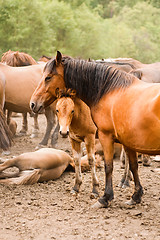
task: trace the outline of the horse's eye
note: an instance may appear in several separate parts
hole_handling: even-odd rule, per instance
[[[74,111],[73,109],[71,113],[72,113],[73,115]]]
[[[48,75],[45,79],[45,81],[47,81],[51,79],[50,75],[49,77]]]
[[[57,114],[58,112],[60,111],[56,109]]]

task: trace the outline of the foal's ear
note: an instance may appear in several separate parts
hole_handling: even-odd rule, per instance
[[[61,52],[57,51],[56,60],[56,64],[59,65],[62,61],[62,56]]]
[[[70,95],[72,99],[75,98],[76,94],[76,90],[70,90]]]

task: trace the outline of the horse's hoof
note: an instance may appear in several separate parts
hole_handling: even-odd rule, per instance
[[[132,198],[128,201],[124,203],[128,205],[130,206],[135,205],[136,205],[136,203]]]
[[[118,187],[122,188],[123,184],[121,181],[118,185]]]
[[[90,195],[91,200],[92,199],[95,199],[99,197],[99,194],[97,193],[92,192]]]
[[[149,167],[150,165],[151,167],[151,162],[147,160],[145,161],[143,161],[143,166]]]
[[[106,206],[98,201],[96,203],[91,206],[91,208],[95,209],[106,208]]]
[[[46,148],[48,146],[44,145],[40,145],[40,144],[36,146],[35,149],[36,150],[38,150],[42,148]]]
[[[2,156],[7,156],[11,154],[12,153],[8,150],[9,151],[4,151],[2,152]]]
[[[28,134],[25,132],[21,132],[17,133],[17,136],[21,137],[22,136],[26,136]]]
[[[72,196],[77,196],[78,192],[73,189],[70,191],[70,192]]]
[[[37,138],[38,137],[38,133],[35,133],[31,134],[30,138]]]

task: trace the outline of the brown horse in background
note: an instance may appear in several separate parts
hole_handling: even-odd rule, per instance
[[[95,207],[107,207],[109,202],[114,198],[112,181],[114,142],[119,141],[124,147],[129,159],[130,168],[133,175],[135,186],[134,194],[128,204],[133,204],[140,203],[143,192],[138,173],[137,152],[153,155],[160,154],[160,84],[144,83],[134,76],[114,68],[110,66],[74,59],[70,57],[62,57],[61,53],[57,51],[57,56],[46,64],[41,81],[33,94],[30,102],[31,108],[34,112],[38,112],[53,102],[56,98],[56,89],[72,88],[77,91],[77,96],[81,98],[91,109],[91,115],[98,129],[99,139],[103,147],[105,159],[105,189],[103,197],[101,197],[95,205]]]
[[[5,82],[6,82],[5,91],[5,108],[11,111],[20,113],[24,113],[25,116],[27,116],[27,112],[32,113],[32,112],[29,106],[29,102],[32,94],[37,86],[42,75],[43,69],[45,64],[37,64],[29,66],[19,67],[11,67],[7,65],[0,63],[0,78],[4,78]],[[46,108],[44,113],[46,117],[47,121],[47,125],[45,134],[42,140],[39,145],[47,145],[50,134],[53,127],[56,122],[56,115],[50,108]],[[27,117],[25,117],[23,121],[23,124],[21,132],[26,132],[27,130]],[[37,132],[39,127],[38,126],[37,118],[38,114],[34,120],[35,120],[34,125],[34,130],[33,134]],[[53,145],[55,144],[58,132],[55,133],[57,134],[51,134],[53,135],[51,144]]]
[[[12,51],[10,50],[4,53],[3,54],[1,60],[1,62],[6,64],[10,66],[17,67],[21,66],[25,66],[37,64],[37,63],[29,54],[22,52],[16,51]]]
[[[10,50],[2,54],[1,62],[5,64],[10,66],[15,67],[27,66],[37,64],[37,63],[29,54],[22,52],[16,51],[12,51]],[[22,113],[23,119],[22,128],[20,132],[20,135],[25,135],[28,129],[27,122],[27,112],[24,113]],[[32,117],[34,117],[34,132],[33,137],[35,137],[39,128],[38,126],[38,122],[37,117],[38,119],[38,114],[36,114]],[[8,110],[7,117],[7,121],[8,125],[10,124],[12,112],[11,110]]]
[[[43,55],[38,59],[38,63],[39,61],[42,62],[47,62],[52,59],[52,58],[45,55]]]
[[[69,136],[72,147],[72,149],[75,165],[75,184],[71,192],[74,194],[78,192],[82,183],[81,168],[81,142],[85,142],[86,149],[88,158],[88,162],[90,166],[91,170],[92,178],[92,185],[93,187],[92,192],[92,196],[94,197],[98,196],[98,187],[99,185],[95,170],[95,137],[97,129],[92,120],[89,107],[81,100],[75,96],[76,92],[69,89],[62,91],[56,93],[58,98],[56,106],[56,110],[59,122],[60,128],[60,134],[64,137]]]

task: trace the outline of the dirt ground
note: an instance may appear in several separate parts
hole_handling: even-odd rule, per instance
[[[118,187],[123,171],[120,167],[120,162],[118,158],[114,160],[114,167],[113,180],[115,197],[109,208],[96,210],[90,207],[97,201],[94,199],[90,199],[91,185],[91,172],[83,173],[83,182],[80,193],[76,198],[69,193],[74,183],[74,172],[65,172],[60,178],[55,181],[50,181],[46,183],[40,183],[28,186],[11,186],[0,185],[0,240],[50,240],[54,239],[59,240],[63,239],[66,240],[95,240],[99,239],[104,240],[121,240],[125,239],[134,240],[140,240],[144,239],[151,240],[156,240],[160,239],[160,168],[160,162],[156,161],[152,161],[151,167],[145,167],[139,164],[139,170],[141,182],[144,189],[144,194],[142,199],[142,203],[132,207],[126,205],[125,201],[129,199],[133,191],[133,182],[131,182],[131,187],[126,189],[121,189]],[[28,135],[24,137],[15,137],[14,144],[11,150],[11,155],[6,157],[1,156],[2,159],[7,159],[24,152],[33,151],[42,138],[46,123],[44,115],[40,115],[39,120],[40,130],[39,137],[35,139],[30,138],[33,123],[33,119],[29,117],[29,128]],[[104,190],[104,171],[103,168],[96,170],[100,183],[100,195],[102,195]],[[59,136],[57,148],[70,151],[70,146],[67,139],[63,139]],[[18,122],[18,132],[21,126],[21,117],[13,118]]]

